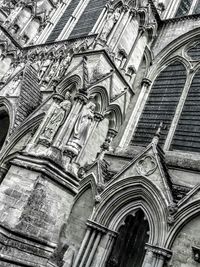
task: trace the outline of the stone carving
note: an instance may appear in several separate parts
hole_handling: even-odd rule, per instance
[[[70,95],[68,92],[66,95],[66,99],[57,107],[54,110],[50,117],[46,120],[46,117],[45,119],[47,122],[43,130],[39,139],[39,142],[49,145],[53,140],[53,139],[59,128],[63,122],[64,118],[66,118],[68,115],[71,109],[72,104],[70,99]]]
[[[44,78],[45,82],[47,82],[47,83],[54,77],[57,72],[59,66],[59,62],[57,59],[57,61],[53,63],[50,70],[48,74],[45,78],[45,80]]]
[[[96,105],[94,103],[90,102],[83,108],[83,110],[78,117],[74,127],[74,131],[73,132],[72,137],[67,147],[70,146],[71,146],[76,149],[76,154],[78,153],[85,143],[87,139],[91,125],[94,119],[94,113]]]
[[[65,71],[69,65],[71,61],[71,58],[70,53],[67,53],[66,59],[65,57],[61,62],[59,69],[56,76],[59,77],[63,76],[65,72]]]
[[[45,73],[47,69],[50,65],[52,60],[52,56],[53,55],[49,54],[48,58],[42,62],[41,63],[39,71],[39,77],[43,77],[43,76]]]
[[[101,39],[106,41],[108,37],[114,26],[118,20],[120,16],[121,12],[120,13],[120,8],[118,8],[113,12],[115,13],[109,13],[107,17],[106,21],[100,36]]]
[[[142,175],[143,176],[148,176],[152,174],[153,174],[157,167],[157,163],[155,158],[152,156],[147,155],[147,156],[144,157],[137,162],[136,167],[138,174]]]

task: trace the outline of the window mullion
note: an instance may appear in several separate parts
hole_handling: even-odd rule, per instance
[[[193,0],[193,2],[191,6],[188,14],[190,15],[193,14],[197,3],[199,0]]]
[[[175,114],[170,127],[163,149],[166,151],[169,150],[172,142],[173,137],[181,115],[181,113],[183,109],[188,93],[194,76],[194,73],[190,70],[187,75],[187,77],[185,85],[182,93],[178,104],[176,110]]]

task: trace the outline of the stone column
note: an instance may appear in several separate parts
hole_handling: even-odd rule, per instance
[[[105,250],[102,256],[101,257],[101,261],[99,263],[99,267],[104,267],[107,259],[108,259],[109,256],[111,252],[114,241],[117,235],[117,233],[112,231],[111,231],[107,234],[108,238],[105,246]]]
[[[93,221],[88,220],[87,227],[88,225],[88,229],[85,236],[75,261],[73,265],[73,267],[90,267],[91,265],[97,249],[101,240],[103,233],[104,235],[107,231],[107,229],[103,226]]]
[[[141,85],[142,87],[138,98],[131,116],[130,116],[128,125],[127,126],[125,130],[119,145],[120,149],[121,148],[127,147],[131,140],[132,136],[133,133],[136,127],[141,113],[145,104],[147,96],[148,96],[149,89],[151,85],[151,81],[149,79],[145,78],[142,81]]]
[[[116,32],[116,31],[122,20],[124,15],[127,11],[128,10],[128,6],[124,5],[121,13],[120,17],[112,30],[112,31],[109,37],[108,36],[107,44],[109,45],[111,42],[113,37]]]
[[[135,15],[136,14],[135,10],[131,9],[133,10],[130,10],[128,18],[124,27],[116,43],[113,48],[114,51],[116,49],[118,44],[121,39],[121,38],[123,35],[127,27],[132,19]],[[128,8],[125,8],[125,11],[127,9],[128,11]]]
[[[125,63],[123,67],[125,70],[126,68],[127,67],[130,60],[132,56],[137,44],[138,44],[139,39],[141,38],[145,31],[145,28],[142,26],[140,26],[139,29],[138,34],[134,43],[129,54]]]

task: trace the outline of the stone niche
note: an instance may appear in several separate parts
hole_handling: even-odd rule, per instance
[[[194,256],[192,247],[200,247],[200,230],[199,232],[200,224],[200,215],[192,220],[187,224],[182,229],[177,236],[172,246],[171,250],[173,251],[173,255],[171,260],[167,266],[170,267],[198,267],[199,263],[194,260]]]

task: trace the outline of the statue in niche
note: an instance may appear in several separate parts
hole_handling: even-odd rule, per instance
[[[61,102],[59,106],[55,108],[51,115],[47,120],[47,122],[43,130],[39,139],[40,141],[41,142],[48,145],[53,141],[53,139],[59,128],[62,124],[66,117],[68,116],[72,106],[70,94],[68,91],[66,94],[66,99],[62,102]]]
[[[118,8],[113,12],[115,13],[109,13],[106,20],[105,24],[101,33],[100,38],[105,41],[106,41],[108,37],[114,26],[118,20],[120,16],[121,12],[120,13],[120,8]]]
[[[42,61],[41,59],[41,63],[39,71],[39,77],[41,77],[41,79],[44,75],[48,67],[50,66],[52,58],[52,55],[49,55],[47,59],[42,62]]]
[[[86,141],[88,136],[91,125],[94,119],[94,113],[96,105],[93,103],[91,102],[84,106],[83,110],[78,117],[74,127],[74,129],[71,140],[70,139],[69,145],[75,146],[78,151],[82,148]]]
[[[60,65],[59,70],[56,76],[58,77],[62,77],[64,75],[65,71],[68,67],[71,61],[71,58],[70,53],[67,53],[67,56],[62,60]]]
[[[58,60],[52,64],[51,67],[50,71],[49,72],[44,80],[47,82],[48,82],[53,78],[57,71],[59,66],[59,60]]]

